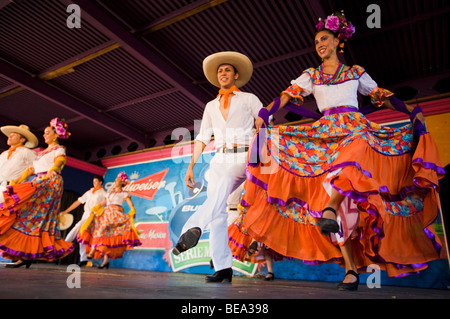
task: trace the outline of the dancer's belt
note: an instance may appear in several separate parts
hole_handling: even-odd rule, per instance
[[[231,148],[221,147],[216,149],[216,152],[219,153],[234,153],[247,152],[249,148],[248,146],[236,146]]]
[[[353,106],[340,106],[338,107],[331,108],[323,111],[323,115],[326,116],[334,114],[349,112],[357,112],[358,110],[358,108]]]

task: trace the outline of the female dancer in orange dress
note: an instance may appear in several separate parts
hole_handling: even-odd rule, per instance
[[[121,172],[117,177],[114,183],[113,189],[108,191],[104,200],[93,208],[90,216],[86,222],[81,228],[77,240],[82,244],[86,245],[86,252],[89,254],[87,259],[104,257],[104,261],[98,268],[109,268],[109,258],[115,259],[122,258],[126,250],[141,245],[136,229],[134,227],[134,217],[136,211],[132,202],[129,194],[122,190],[124,186],[129,183],[128,177],[125,173]],[[124,212],[123,202],[126,201],[131,209],[127,216]],[[106,203],[106,208],[102,208]]]
[[[234,255],[240,255],[253,239],[263,243],[280,254],[300,259],[307,263],[337,262],[345,267],[346,275],[338,287],[342,290],[356,290],[359,283],[358,270],[376,263],[391,276],[400,276],[421,271],[427,267],[427,262],[439,258],[440,244],[432,226],[438,212],[437,193],[439,189],[438,181],[444,173],[435,144],[426,129],[420,108],[411,108],[377,85],[360,65],[346,66],[338,60],[337,51],[354,32],[354,28],[341,11],[318,23],[315,40],[316,52],[323,61],[320,67],[305,70],[280,97],[262,111],[255,124],[259,128],[279,108],[300,109],[304,96],[313,94],[323,116],[310,126],[271,126],[259,132],[250,155],[242,205],[247,209],[243,223],[250,236],[243,237],[236,226],[230,233],[230,243]],[[366,119],[364,114],[383,106],[410,114],[412,123],[399,128],[384,127]],[[371,97],[373,107],[358,109],[357,92]],[[265,144],[255,143],[258,139]]]
[[[49,145],[45,150],[39,153],[31,166],[25,170],[21,177],[11,183],[3,194],[2,200],[4,200],[0,205],[0,249],[3,257],[18,261],[10,266],[14,268],[22,266],[30,267],[33,260],[40,260],[53,261],[64,257],[73,250],[73,244],[62,239],[58,225],[58,216],[63,189],[63,179],[60,173],[66,161],[65,148],[59,144],[59,139],[66,139],[71,135],[67,130],[67,124],[62,120],[55,117],[44,131],[45,143]],[[33,179],[27,182],[29,178]]]

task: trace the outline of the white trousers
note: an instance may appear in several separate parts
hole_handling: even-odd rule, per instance
[[[65,239],[65,241],[71,242],[75,240],[77,236],[78,235],[82,225],[86,222],[87,218],[87,216],[85,219],[85,214],[81,217],[84,218],[80,220],[71,230],[67,235]],[[79,248],[80,262],[85,261],[87,261],[86,245],[79,243]]]
[[[227,222],[228,214],[226,209],[228,196],[245,181],[245,174],[247,155],[246,151],[241,153],[227,154],[217,153],[213,158],[210,163],[207,191],[207,197],[204,203],[198,209],[188,220],[183,228],[182,233],[193,227],[199,227],[203,231],[209,223],[210,234],[209,236],[210,246],[210,251],[215,270],[218,271],[223,269],[232,267],[232,256],[231,251],[228,245],[228,224]]]

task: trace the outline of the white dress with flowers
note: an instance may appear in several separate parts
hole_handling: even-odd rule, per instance
[[[106,206],[102,212],[97,212],[96,216],[84,232],[79,232],[78,241],[82,244],[87,245],[86,250],[88,253],[95,248],[94,258],[101,258],[104,254],[113,259],[122,258],[126,250],[141,245],[139,238],[133,228],[132,222],[129,216],[124,213],[123,203],[130,195],[123,191],[119,192],[109,191],[106,194]]]

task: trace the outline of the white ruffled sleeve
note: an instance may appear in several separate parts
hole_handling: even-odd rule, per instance
[[[311,94],[313,90],[313,85],[311,77],[309,73],[305,71],[301,76],[296,79],[291,81],[291,86],[282,92],[282,94],[287,94],[292,97],[292,103],[299,105],[303,104],[303,97],[307,96]]]
[[[364,72],[359,79],[359,81],[358,92],[365,96],[369,95],[377,86],[377,83],[366,73],[368,72]]]
[[[365,72],[360,76],[359,83],[358,92],[366,96],[369,96],[373,105],[377,107],[381,107],[384,103],[384,100],[394,94],[390,91],[386,89],[378,87],[377,83]]]

